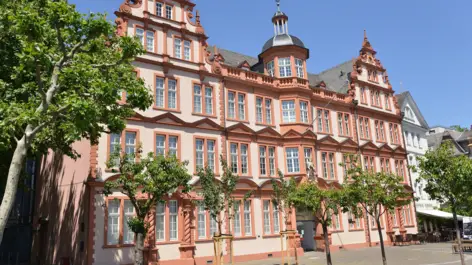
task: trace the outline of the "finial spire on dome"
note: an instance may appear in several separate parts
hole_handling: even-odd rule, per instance
[[[369,41],[367,35],[365,28],[364,31],[364,37],[362,45],[361,52],[364,51],[368,51],[372,53],[373,54],[375,54],[376,53]]]
[[[280,0],[276,0],[277,10],[279,13],[280,11]]]

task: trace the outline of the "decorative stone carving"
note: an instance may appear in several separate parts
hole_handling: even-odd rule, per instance
[[[119,17],[115,20],[115,24],[117,25],[116,34],[119,36],[125,36],[126,34],[127,24],[127,20]]]

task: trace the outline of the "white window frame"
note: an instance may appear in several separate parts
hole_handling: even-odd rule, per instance
[[[299,157],[299,149],[296,147],[288,147],[284,150],[286,150],[286,158],[287,172],[290,173],[298,173],[300,172]]]
[[[271,61],[266,64],[267,71],[269,76],[274,77],[275,75],[275,70],[274,61]]]
[[[304,78],[304,65],[303,60],[296,58],[295,59],[295,64],[297,76],[299,78]]]
[[[290,57],[285,57],[281,58],[278,58],[279,72],[280,77],[282,78],[286,77],[290,77],[292,76],[291,61]]]
[[[283,123],[292,123],[296,122],[296,111],[295,100],[282,100],[282,109]]]

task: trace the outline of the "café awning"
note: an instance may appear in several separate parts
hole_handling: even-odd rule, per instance
[[[451,213],[438,210],[433,210],[435,209],[429,210],[417,209],[417,213],[423,215],[435,217],[447,219],[453,219],[453,214]],[[457,215],[458,220],[462,222],[463,216]]]

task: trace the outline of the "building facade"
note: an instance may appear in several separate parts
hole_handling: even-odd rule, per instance
[[[146,52],[134,62],[138,76],[143,79],[154,95],[155,101],[152,107],[145,111],[139,111],[127,121],[127,128],[120,134],[103,134],[98,144],[82,154],[90,169],[87,185],[88,218],[83,226],[87,232],[84,253],[79,262],[86,264],[132,264],[134,238],[126,224],[126,218],[133,215],[133,209],[125,196],[117,192],[108,197],[102,194],[104,182],[115,179],[116,173],[106,167],[106,162],[117,143],[127,152],[134,152],[140,142],[145,153],[173,154],[182,160],[189,161],[188,170],[195,175],[198,167],[211,166],[217,178],[222,171],[219,161],[220,154],[228,161],[234,173],[241,177],[235,194],[241,198],[247,190],[255,190],[254,196],[247,201],[240,201],[236,218],[231,225],[235,238],[234,242],[235,260],[240,261],[280,255],[279,232],[285,229],[298,229],[297,250],[323,249],[321,229],[310,214],[292,212],[288,223],[283,223],[281,215],[271,203],[271,180],[279,169],[288,177],[307,178],[307,164],[314,163],[319,182],[328,185],[344,182],[345,170],[340,165],[345,154],[354,153],[361,155],[362,164],[366,169],[394,172],[404,177],[405,187],[411,186],[407,171],[406,150],[401,137],[401,111],[386,72],[365,34],[358,57],[317,74],[309,73],[306,64],[311,52],[300,39],[288,33],[288,16],[279,10],[272,16],[273,36],[264,44],[257,58],[209,45],[195,3],[187,0],[126,0],[116,13],[117,34],[135,36],[141,40]],[[216,228],[205,211],[192,206],[190,201],[174,193],[164,203],[157,205],[151,216],[152,228],[146,239],[146,261],[164,264],[206,264],[213,259],[212,231]],[[369,218],[353,218],[349,213],[333,215],[333,224],[330,230],[331,249],[355,248],[378,244],[379,239],[376,227]],[[413,203],[382,217],[382,228],[387,243],[391,234],[416,233],[417,227]],[[198,178],[194,176],[191,183],[198,189]],[[57,257],[68,257],[65,252],[54,255]],[[124,102],[127,96],[123,93],[120,100]]]
[[[411,95],[410,91],[407,91],[400,94],[396,95],[399,105],[404,115],[402,123],[403,133],[405,141],[407,153],[408,153],[408,165],[418,167],[419,157],[423,157],[428,149],[427,135],[429,127],[418,106]],[[416,203],[416,210],[432,210],[438,208],[439,206],[438,202],[430,199],[428,194],[424,190],[425,186],[426,186],[424,182],[418,182],[419,176],[419,172],[416,170],[410,170],[410,173],[415,193],[415,197],[418,201]]]

